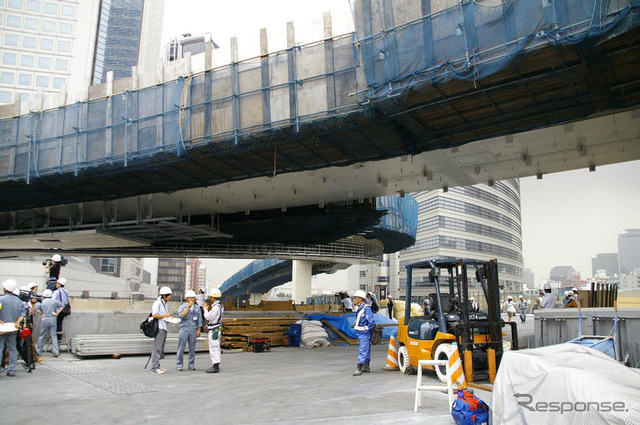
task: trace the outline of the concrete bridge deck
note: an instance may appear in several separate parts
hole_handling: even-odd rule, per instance
[[[171,81],[146,81],[144,75],[91,88],[89,100],[19,116],[19,106],[4,107],[0,126],[0,227],[3,237],[47,233],[52,226],[59,232],[106,228],[106,223],[117,222],[154,227],[154,220],[168,218],[154,233],[196,224],[206,228],[185,228],[184,240],[203,236],[219,240],[232,236],[215,224],[215,218],[231,215],[242,225],[252,211],[274,211],[346,201],[360,203],[376,196],[450,187],[601,165],[640,158],[640,85],[636,68],[640,60],[639,2],[630,0],[608,2],[605,8],[600,0],[541,2],[518,0],[507,2],[408,1],[399,6],[378,8],[379,2],[354,1],[356,33],[333,38],[329,22],[325,40],[297,47],[291,26],[288,49],[214,69],[191,70]]]

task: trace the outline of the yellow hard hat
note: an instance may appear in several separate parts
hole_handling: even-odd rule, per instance
[[[209,294],[210,297],[217,298],[217,299],[221,298],[222,295],[220,290],[218,289],[212,289]]]

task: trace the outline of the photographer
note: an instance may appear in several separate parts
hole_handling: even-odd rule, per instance
[[[66,260],[58,254],[54,254],[50,259],[46,260],[42,263],[45,267],[45,273],[49,273],[49,279],[53,279],[57,280],[59,278],[61,267],[66,264]]]

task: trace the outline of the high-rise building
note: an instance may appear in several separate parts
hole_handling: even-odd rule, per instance
[[[418,231],[415,245],[399,252],[399,289],[402,294],[406,284],[406,264],[431,259],[453,259],[460,258],[484,261],[494,259],[498,260],[500,288],[506,291],[520,291],[523,286],[523,263],[521,233],[520,189],[517,178],[493,183],[451,188],[446,191],[437,190],[412,194],[418,202]],[[428,275],[417,273],[414,278],[415,295],[421,297],[432,291]]]
[[[605,270],[607,277],[612,277],[619,274],[618,253],[600,253],[594,258],[592,258],[592,276],[596,276],[598,270]]]
[[[523,289],[523,263],[521,233],[520,195],[518,179],[494,182],[492,185],[482,184],[472,186],[451,188],[445,192],[438,190],[411,194],[418,201],[418,221],[416,241],[414,245],[397,253],[386,255],[382,264],[371,266],[359,266],[360,273],[357,288],[375,291],[379,296],[384,283],[388,282],[387,293],[395,297],[402,297],[406,287],[406,264],[433,259],[455,259],[460,258],[485,261],[491,259],[498,259],[500,285],[503,290],[515,292]],[[426,274],[416,269],[414,273],[414,287],[413,294],[418,300],[434,290]],[[354,288],[350,278],[349,288]]]
[[[186,260],[186,269],[185,290],[194,290],[197,294],[197,289],[199,285],[199,275],[201,264],[200,260],[196,258],[191,258]]]
[[[187,260],[184,258],[159,258],[158,265],[157,286],[159,287],[168,286],[172,291],[174,300],[179,300],[183,298],[185,290],[186,274],[186,268]]]
[[[139,66],[146,67],[148,72],[154,72],[154,63],[158,61],[161,43],[162,13],[164,1],[152,0],[101,0],[100,5],[100,13],[98,22],[96,46],[93,62],[92,84],[100,84],[107,81],[107,72],[112,71],[114,79],[124,78],[132,75],[132,66]]]
[[[0,4],[0,104],[34,101],[42,97],[51,97],[66,92],[77,93],[79,97],[85,96],[90,84],[103,82],[107,71],[114,71],[114,78],[131,76],[131,66],[147,64],[146,68],[154,73],[156,61],[160,58],[162,21],[164,0],[61,0],[55,1],[33,0],[2,0]]]
[[[618,247],[619,269],[620,274],[630,274],[635,269],[640,267],[640,229],[627,229],[626,233],[618,235]]]
[[[551,269],[549,279],[556,282],[569,281],[574,278],[574,268],[571,266],[556,266]]]

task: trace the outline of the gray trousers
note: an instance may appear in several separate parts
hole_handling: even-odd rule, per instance
[[[166,341],[167,331],[160,329],[158,333],[155,338],[155,342],[151,357],[151,371],[156,371],[154,370],[160,369],[160,359],[164,354],[164,350]]]
[[[8,350],[9,363],[8,364],[8,372],[11,374],[15,374],[17,370],[17,365],[18,355],[16,341],[17,336],[17,332],[12,332],[8,333],[0,334],[0,368],[3,362],[3,356],[5,345]]]

